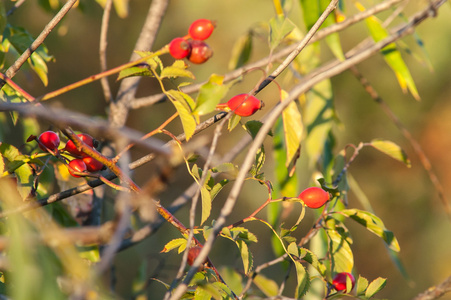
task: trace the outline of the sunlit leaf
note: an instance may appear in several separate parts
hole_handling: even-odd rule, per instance
[[[354,264],[354,260],[352,251],[348,242],[347,238],[335,230],[330,229],[326,231],[327,235],[329,239],[329,250],[332,260],[332,265],[333,271],[337,273],[344,272],[351,272],[353,268]]]
[[[295,294],[295,298],[298,299],[305,294],[308,290],[310,286],[310,280],[309,275],[304,266],[298,261],[294,261],[295,265],[296,272],[297,278],[297,284]]]
[[[160,253],[165,253],[170,251],[176,248],[180,248],[178,249],[178,253],[179,253],[183,252],[186,248],[187,240],[184,238],[176,238],[167,243],[164,247],[163,250],[160,251]]]
[[[248,273],[252,270],[253,264],[253,258],[252,254],[249,249],[246,242],[242,240],[237,240],[237,244],[239,248],[243,264],[245,274],[250,274]]]
[[[365,294],[365,297],[369,299],[370,298],[372,297],[378,292],[385,286],[387,280],[384,278],[379,277],[371,282],[368,287]]]
[[[307,133],[307,136],[305,142],[305,149],[308,155],[311,159],[309,160],[311,164],[315,164],[322,154],[325,144],[329,137],[330,130],[337,120],[334,107],[331,82],[328,79],[318,84],[307,94],[307,98],[305,106],[303,110],[303,119]]]
[[[182,60],[177,60],[170,66],[166,67],[161,71],[160,78],[170,78],[185,77],[194,79],[195,77],[193,73],[191,71],[187,70],[188,65]]]
[[[202,224],[207,220],[210,215],[212,206],[211,203],[212,201],[211,196],[209,192],[205,186],[204,186],[202,187],[201,188],[202,207],[201,224]]]
[[[241,118],[242,117],[235,114],[232,114],[231,118],[229,119],[228,126],[228,130],[231,131],[240,123]]]
[[[294,170],[295,165],[298,158],[300,154],[301,142],[302,137],[304,128],[301,115],[297,106],[295,102],[291,102],[283,111],[282,115],[284,132],[286,151],[286,155],[287,159],[284,166],[289,167],[289,175],[291,176]],[[282,101],[289,95],[284,91],[282,91]]]
[[[364,295],[365,292],[369,284],[368,280],[365,278],[361,276],[359,276],[359,277],[356,284],[356,294],[359,295]]]
[[[248,34],[242,36],[238,38],[234,45],[232,49],[232,53],[231,58],[229,61],[228,68],[232,70],[239,68],[246,64],[249,60],[251,55],[252,49],[252,36],[251,32],[246,33]]]
[[[183,128],[186,136],[186,140],[189,140],[194,134],[196,126],[196,121],[192,114],[189,106],[184,97],[180,91],[170,90],[166,92],[166,94],[173,104],[178,112],[181,119]]]
[[[356,209],[347,209],[340,212],[349,217],[358,223],[364,226],[366,229],[375,234],[383,239],[389,248],[395,251],[400,251],[400,247],[398,242],[396,238],[392,232],[386,229],[384,224],[380,218],[369,212]]]
[[[138,64],[138,65],[122,70],[119,72],[117,80],[121,80],[125,78],[136,76],[140,76],[153,77],[153,73],[149,70],[149,66],[146,64]]]
[[[370,142],[370,145],[389,156],[403,163],[408,167],[411,167],[411,163],[409,158],[408,158],[406,153],[396,144],[390,141],[384,140],[379,140],[375,139]]]
[[[213,74],[210,77],[208,82],[202,85],[199,91],[196,101],[196,105],[193,112],[199,115],[204,115],[213,112],[222,99],[223,99],[230,87],[229,85],[224,85],[223,82],[224,76]]]
[[[282,41],[295,27],[295,26],[291,20],[282,15],[276,15],[278,16],[272,18],[269,22],[270,27],[270,31],[269,42],[271,50],[274,50]]]
[[[275,186],[276,196],[283,196],[287,197],[297,195],[298,191],[298,182],[296,172],[290,178],[289,171],[285,165],[287,160],[286,155],[287,153],[284,146],[285,139],[284,138],[284,134],[282,118],[279,118],[276,123],[275,128],[275,132],[273,140],[273,151],[275,163],[275,178],[276,176]]]
[[[278,292],[279,288],[276,282],[266,277],[260,273],[259,273],[255,276],[254,281],[255,285],[264,293],[266,297],[273,297],[278,295]]]
[[[412,95],[416,100],[421,100],[417,90],[415,83],[411,74],[401,55],[401,53],[399,52],[395,43],[391,43],[382,49],[381,50],[385,60],[390,67],[395,73],[397,79],[403,91],[409,90]],[[376,16],[371,16],[365,19],[367,27],[368,27],[370,34],[375,42],[380,41],[389,36],[389,32],[384,28],[382,23]],[[355,2],[356,5],[359,10],[364,11],[364,7],[358,2]]]
[[[211,188],[210,193],[212,201],[214,200],[214,199],[217,195],[222,189],[229,181],[228,179],[224,179],[217,183]]]
[[[223,163],[211,169],[212,172],[217,173],[225,173],[234,177],[238,174],[239,170],[238,166],[235,165],[231,163]]]

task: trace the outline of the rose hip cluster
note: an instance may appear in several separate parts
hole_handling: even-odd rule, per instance
[[[95,159],[78,150],[74,143],[69,140],[61,150],[72,156],[72,158],[67,165],[69,173],[74,177],[81,177],[82,173],[88,174],[88,172],[96,172],[101,170],[105,167],[102,163]],[[49,152],[55,155],[60,154],[58,148],[60,144],[60,139],[57,133],[50,131],[45,131],[37,139],[39,147],[44,151]],[[86,145],[94,149],[97,143],[97,141],[87,134],[83,133],[77,135]]]
[[[188,31],[188,35],[184,37],[178,37],[172,40],[169,45],[169,54],[176,59],[180,59],[187,58],[191,62],[195,64],[201,64],[205,62],[213,55],[213,51],[205,41],[212,33],[215,27],[215,23],[207,19],[198,19],[191,24]]]

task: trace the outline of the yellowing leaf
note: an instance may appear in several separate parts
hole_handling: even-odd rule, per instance
[[[252,37],[251,33],[247,33],[246,35],[240,37],[235,43],[232,49],[232,53],[231,58],[229,61],[228,68],[231,70],[233,70],[241,67],[249,61],[251,55],[252,49]]]
[[[396,144],[390,141],[385,140],[381,140],[375,139],[370,142],[370,145],[389,156],[399,161],[404,163],[407,167],[411,168],[411,163],[405,152]]]
[[[202,224],[207,220],[210,215],[211,211],[211,206],[212,208],[211,202],[212,202],[210,193],[209,192],[204,185],[201,189],[202,207],[201,224]]]
[[[196,120],[193,115],[187,102],[182,94],[182,92],[173,90],[170,90],[165,93],[171,101],[175,107],[181,119],[185,135],[188,141],[193,135],[195,131],[196,125]]]
[[[302,118],[297,106],[295,102],[291,102],[283,111],[282,115],[284,132],[286,148],[286,152],[287,159],[285,163],[285,167],[294,166],[296,161],[300,154],[301,142],[304,126],[303,128]],[[282,101],[286,98],[288,94],[284,91],[282,91]],[[291,177],[292,172],[289,171]]]
[[[298,260],[294,261],[296,270],[297,280],[297,285],[295,293],[295,298],[298,299],[306,293],[310,285],[310,281],[309,276],[305,268]]]
[[[390,67],[394,72],[399,83],[403,91],[406,92],[408,89],[412,95],[416,100],[421,100],[419,95],[415,84],[411,74],[401,55],[401,53],[399,52],[395,43],[391,43],[382,49],[381,50],[385,60]],[[379,19],[374,16],[369,16],[371,17],[366,18],[366,24],[373,39],[376,42],[380,41],[389,36],[388,31],[383,27],[382,23]],[[364,11],[364,7],[360,3],[356,2],[356,5],[359,10]]]
[[[170,251],[176,248],[180,248],[178,249],[178,253],[179,253],[183,252],[186,248],[187,240],[184,238],[176,238],[178,239],[174,239],[169,242],[164,246],[163,250],[160,251],[160,253],[165,253]]]
[[[162,71],[160,75],[160,78],[168,78],[185,77],[194,79],[195,77],[193,73],[188,70],[186,70],[188,66],[186,64],[183,60],[176,60],[171,66],[165,67]]]
[[[279,288],[277,284],[274,280],[269,279],[260,273],[259,273],[255,276],[254,281],[255,285],[268,297],[273,297],[278,295],[278,292]]]

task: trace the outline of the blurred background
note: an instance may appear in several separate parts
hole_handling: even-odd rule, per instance
[[[410,169],[375,150],[365,148],[350,167],[350,171],[373,206],[375,213],[398,238],[401,248],[400,257],[410,278],[403,277],[391,260],[381,240],[358,225],[347,223],[354,241],[355,271],[371,281],[379,276],[389,278],[386,286],[376,298],[409,299],[451,275],[451,221],[432,183],[410,144],[378,105],[368,95],[349,71],[332,79],[335,105],[340,122],[333,131],[337,138],[336,154],[347,144],[356,144],[378,138],[394,141],[406,151],[413,165]],[[451,28],[450,23],[451,11],[449,2],[440,9],[436,18],[429,19],[418,27],[417,32],[424,42],[433,70],[404,52],[404,57],[411,71],[421,97],[421,102],[402,92],[393,73],[386,65],[382,57],[377,55],[357,66],[420,144],[432,163],[432,167],[445,189],[445,195],[450,202],[451,166],[451,54]],[[172,0],[170,4],[153,50],[160,48],[174,37],[185,35],[189,24],[197,18],[208,18],[217,21],[217,28],[208,42],[214,50],[214,55],[207,64],[191,66],[197,82],[206,80],[211,73],[224,74],[228,71],[228,62],[231,56],[231,45],[252,26],[261,22],[268,22],[275,14],[272,1],[248,0],[209,1],[205,0]],[[82,1],[79,8],[72,11],[47,39],[46,44],[56,61],[49,64],[49,85],[45,88],[33,73],[21,72],[13,79],[34,96],[39,96],[100,71],[98,53],[102,7],[93,1]],[[122,252],[116,258],[116,291],[125,299],[130,298],[131,288],[130,281],[144,265],[148,275],[170,283],[182,257],[174,253],[159,254],[164,244],[179,235],[171,226],[165,225],[154,235],[139,245]],[[112,13],[108,37],[108,66],[113,67],[128,61],[151,1],[135,0],[130,2],[129,16],[123,19]],[[49,101],[48,105],[60,106],[90,115],[105,118],[107,107],[99,83],[96,82]],[[11,23],[25,28],[36,37],[53,16],[38,7],[36,1],[27,1],[7,20]],[[131,111],[127,125],[145,133],[156,127],[174,112],[172,105],[165,103]],[[253,181],[245,184],[230,224],[248,215],[266,199],[266,190]],[[231,264],[240,267],[239,253],[231,242],[219,239],[210,255],[215,265]],[[168,205],[191,184],[185,168],[181,167],[174,178],[175,185],[161,195],[162,205]],[[340,33],[344,50],[352,48],[368,35],[364,24],[357,24]],[[299,192],[311,184],[311,174],[305,171],[309,159],[302,154],[298,164]],[[261,77],[261,72],[253,72],[231,90],[230,94],[249,91]],[[149,78],[144,78],[137,96],[145,96],[160,92],[157,82]],[[274,255],[271,248],[251,247],[255,257],[255,266],[271,259]],[[269,55],[265,39],[255,39],[251,61]],[[257,235],[261,243],[269,245],[270,232],[260,224],[249,224],[249,229]],[[270,107],[278,99],[278,89],[271,85],[258,96]],[[222,137],[219,152],[224,154],[243,132],[239,131]],[[23,144],[23,137],[12,124],[4,140],[16,145]],[[265,270],[264,274],[280,282],[284,275],[284,269],[278,266]],[[300,238],[311,226],[315,217],[309,209],[298,233]],[[165,287],[153,281],[149,287],[150,299],[158,299]],[[143,183],[146,179],[146,166],[135,172],[136,182]],[[265,173],[271,179],[274,165],[268,152]],[[420,1],[411,1],[406,10],[410,12],[416,11],[425,4]],[[349,197],[349,207],[362,207],[351,190]],[[214,205],[219,209],[227,194],[228,187],[215,200]],[[188,223],[186,208],[175,214],[181,221]],[[404,40],[416,52],[421,51],[410,36]],[[350,1],[346,1],[345,15],[356,13]],[[304,24],[295,9],[291,20],[297,24]],[[168,128],[176,134],[181,132],[180,124],[176,122]],[[323,47],[324,62],[331,57],[327,47]],[[117,90],[118,84],[113,76],[110,80],[113,90]],[[132,152],[132,158],[137,158],[145,154],[137,150]],[[41,130],[45,130],[49,124],[42,124]],[[105,203],[107,209],[112,207],[113,203]],[[211,128],[203,134],[213,134]],[[441,299],[451,299],[450,293]]]

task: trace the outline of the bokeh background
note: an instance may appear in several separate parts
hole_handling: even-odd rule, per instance
[[[356,272],[372,281],[379,276],[389,278],[386,287],[378,294],[378,298],[409,299],[451,275],[451,218],[447,215],[435,189],[411,146],[379,106],[366,93],[351,73],[346,72],[332,79],[336,110],[341,123],[334,130],[337,140],[337,152],[350,143],[367,142],[375,138],[393,140],[405,150],[412,162],[412,167],[408,168],[375,150],[364,149],[352,165],[350,171],[371,203],[376,213],[394,233],[400,242],[401,250],[400,257],[410,278],[404,278],[392,262],[382,242],[375,236],[356,225],[348,223],[354,242],[353,246]],[[402,93],[394,75],[380,56],[375,56],[357,67],[368,78],[375,88],[420,144],[432,163],[432,167],[445,189],[445,195],[450,202],[451,166],[451,54],[451,10],[449,2],[440,9],[436,18],[429,19],[416,30],[424,42],[433,70],[409,54],[404,55],[419,90],[421,101]],[[209,18],[217,21],[217,29],[209,40],[215,54],[207,64],[191,67],[198,81],[203,81],[212,73],[223,74],[227,72],[233,43],[252,26],[260,22],[266,22],[275,15],[271,1],[247,0],[210,1],[206,0],[172,0],[155,44],[154,50],[168,43],[173,37],[184,35],[190,23],[197,18]],[[49,85],[45,88],[32,73],[21,72],[14,79],[32,94],[38,96],[98,72],[99,68],[98,52],[102,9],[96,2],[83,0],[79,9],[72,11],[47,39],[46,44],[55,59],[49,66]],[[130,281],[144,264],[149,275],[169,282],[176,271],[181,257],[173,253],[159,254],[163,244],[179,235],[171,226],[163,226],[157,233],[139,245],[120,253],[115,260],[116,290],[124,299],[130,298],[131,288]],[[108,66],[113,67],[128,61],[151,1],[135,0],[130,2],[129,16],[125,19],[112,14],[108,38]],[[50,101],[48,105],[61,106],[94,116],[105,117],[107,108],[99,83],[95,82]],[[34,1],[27,1],[7,21],[23,27],[36,37],[53,15],[42,10]],[[164,103],[131,112],[127,125],[143,132],[153,129],[173,113],[172,105]],[[253,182],[246,184],[230,223],[236,221],[252,212],[266,197],[265,189]],[[251,247],[255,256],[255,266],[273,258],[272,248],[259,245],[269,245],[270,232],[261,225],[250,224],[249,228],[259,237],[261,244]],[[230,242],[219,240],[210,256],[216,265],[229,264],[240,266],[239,252]],[[357,24],[339,34],[345,50],[350,49],[368,35],[364,24]],[[162,203],[167,205],[191,184],[185,168],[177,171],[176,185],[161,195]],[[298,171],[300,191],[311,183],[310,172],[304,172],[308,158],[301,154]],[[262,75],[255,71],[230,92],[248,92]],[[137,96],[150,95],[159,91],[156,81],[143,79]],[[254,44],[252,60],[266,56],[268,52],[266,41],[257,39]],[[277,101],[278,93],[276,86],[270,86],[259,96],[267,103]],[[6,139],[12,144],[21,145],[24,140],[12,125]],[[158,283],[152,282],[149,287],[150,299],[158,299],[165,289]],[[280,282],[284,275],[284,268],[276,267],[265,271],[266,275]],[[224,153],[240,134],[223,137],[219,152]],[[313,213],[309,210],[298,234],[306,233],[313,221]],[[411,13],[423,6],[425,1],[410,1],[406,10]],[[135,173],[137,183],[145,182],[146,170],[145,166]],[[351,190],[349,200],[350,207],[361,207]],[[183,209],[175,215],[187,224],[187,209]],[[265,172],[270,178],[273,165],[269,154]],[[351,1],[346,1],[345,15],[355,13]],[[214,203],[219,209],[227,192],[226,188]],[[405,38],[414,52],[420,51],[411,38]],[[175,133],[181,132],[180,124],[171,124],[170,129]],[[295,23],[302,24],[299,13],[294,13],[292,18]],[[109,78],[114,91],[118,89],[114,78]],[[134,159],[144,154],[139,150],[132,153]],[[332,57],[324,46],[324,59]],[[112,207],[112,203],[105,203],[107,209]],[[450,294],[441,299],[451,299]],[[213,134],[210,129],[205,134]]]

